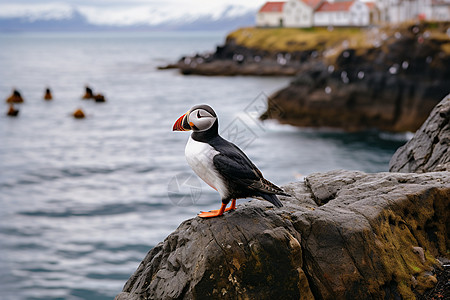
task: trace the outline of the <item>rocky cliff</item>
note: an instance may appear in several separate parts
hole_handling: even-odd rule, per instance
[[[167,66],[177,68],[184,74],[219,75],[295,76],[291,84],[272,95],[269,100],[267,112],[262,115],[262,119],[275,118],[281,122],[297,126],[310,127],[332,127],[352,131],[375,129],[397,132],[417,130],[427,117],[433,107],[449,92],[450,72],[450,46],[449,23],[423,23],[405,24],[399,27],[362,29],[336,28],[329,30],[322,28],[303,29],[283,28],[274,29],[254,28],[246,28],[235,31],[228,36],[225,44],[219,47],[212,53],[200,54],[190,57],[184,57],[174,64]]]
[[[285,206],[279,210],[266,202],[254,200],[238,205],[236,211],[226,213],[221,217],[209,219],[193,218],[184,222],[171,234],[149,252],[115,300],[160,299],[443,299],[448,296],[450,215],[450,171],[434,172],[449,161],[448,147],[450,130],[449,124],[450,98],[446,97],[435,109],[416,136],[393,157],[392,165],[399,161],[399,170],[429,171],[426,173],[387,173],[367,174],[362,172],[339,170],[309,175],[304,181],[291,183],[282,188],[293,197],[279,197]]]
[[[303,63],[310,61],[320,61],[328,53],[332,52],[336,48],[341,49],[343,43],[348,46],[365,47],[367,43],[366,38],[367,30],[358,28],[338,28],[334,29],[318,28],[256,28],[241,28],[228,35],[224,44],[216,47],[215,52],[183,57],[177,62],[161,68],[178,68],[182,74],[187,75],[242,75],[271,76],[292,76],[298,73]]]
[[[336,52],[336,57],[327,58],[319,62],[312,62],[302,65],[298,75],[289,86],[277,92],[269,98],[268,110],[261,118],[276,117],[280,122],[304,127],[332,127],[352,131],[375,129],[397,132],[417,130],[427,117],[433,107],[446,95],[450,92],[450,70],[446,66],[450,65],[450,38],[442,30],[442,36],[437,33],[433,36],[425,24],[398,29],[389,36],[381,36],[380,45],[364,48],[348,48]],[[281,110],[285,114],[278,114]]]
[[[450,171],[450,94],[434,108],[429,117],[419,130],[415,133],[414,137],[403,146],[398,149],[392,158],[390,164],[390,172],[419,172],[442,171]]]
[[[177,230],[149,252],[116,299],[341,299],[410,299],[436,284],[436,278],[432,272],[437,257],[447,255],[450,218],[450,173],[410,174],[389,173],[369,174],[352,171],[334,171],[308,176],[305,182],[292,183],[283,187],[294,197],[281,199],[286,206],[282,209],[276,209],[264,202],[255,200],[239,205],[236,211],[214,219],[193,218],[182,223]]]

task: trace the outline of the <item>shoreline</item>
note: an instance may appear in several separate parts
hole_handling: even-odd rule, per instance
[[[217,47],[214,52],[183,57],[175,63],[160,67],[158,69],[177,69],[184,75],[223,76],[292,76],[292,82],[269,97],[267,112],[262,114],[261,119],[275,118],[279,122],[301,127],[324,127],[339,128],[349,131],[356,131],[376,129],[391,132],[413,132],[418,129],[435,105],[449,92],[450,71],[446,68],[450,63],[450,36],[447,31],[450,22],[419,22],[384,28],[334,28],[330,30],[323,28],[304,29],[286,28],[241,28],[229,34],[226,39],[225,44]],[[280,109],[286,113],[277,113]]]

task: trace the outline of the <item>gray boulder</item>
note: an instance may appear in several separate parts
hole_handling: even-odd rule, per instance
[[[450,93],[433,109],[428,118],[421,127],[417,131],[412,139],[403,146],[398,149],[390,161],[390,172],[420,172],[445,171],[450,171]]]
[[[413,299],[437,282],[432,271],[437,262],[435,257],[448,255],[450,225],[450,172],[440,172],[417,174],[389,173],[368,174],[360,172],[340,170],[309,175],[304,182],[290,183],[283,188],[293,197],[279,197],[285,205],[282,209],[273,208],[268,202],[254,200],[238,205],[237,210],[221,217],[209,219],[193,218],[184,222],[171,234],[149,252],[116,299],[360,299]]]

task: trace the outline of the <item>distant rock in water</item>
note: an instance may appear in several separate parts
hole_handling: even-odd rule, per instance
[[[53,99],[52,94],[50,88],[46,88],[44,96],[44,100],[51,100]]]
[[[398,149],[392,158],[390,164],[390,172],[423,172],[446,171],[450,171],[450,93],[435,107],[428,118],[418,131],[415,133],[414,137],[403,146]]]
[[[361,172],[341,170],[314,174],[307,177],[305,181],[288,184],[283,187],[293,198],[279,197],[286,207],[274,210],[272,206],[257,200],[238,205],[237,210],[222,217],[211,219],[194,218],[184,222],[169,236],[150,251],[115,300],[161,299],[412,299],[434,285],[437,279],[432,271],[437,262],[434,257],[447,255],[448,247],[446,238],[450,232],[450,173],[409,174],[393,173],[366,174]]]
[[[19,91],[15,89],[14,88],[12,95],[6,99],[6,102],[9,103],[23,103],[24,101],[24,100],[21,95]]]

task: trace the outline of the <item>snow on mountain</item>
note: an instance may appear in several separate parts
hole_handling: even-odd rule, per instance
[[[24,5],[16,4],[8,3],[10,4],[0,4],[0,19],[9,19],[20,18],[24,20],[24,21],[33,22],[37,20],[55,20],[68,19],[72,16],[74,12],[74,8],[70,5],[63,3],[50,3],[52,4],[44,3]]]
[[[78,29],[83,30],[89,30],[113,28],[134,28],[183,29],[187,26],[191,29],[229,29],[241,26],[253,25],[258,5],[250,5],[244,1],[244,5],[238,4],[231,5],[220,1],[206,1],[203,6],[191,5],[186,2],[168,2],[163,5],[148,5],[140,3],[133,5],[118,4],[109,6],[76,5],[64,3],[40,4],[29,4],[25,5],[15,4],[0,4],[0,31],[49,30],[74,30]]]

